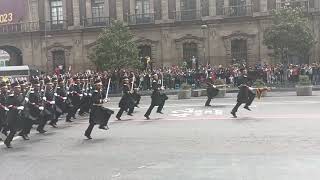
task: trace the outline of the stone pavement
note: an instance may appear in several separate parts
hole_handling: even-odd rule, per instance
[[[229,113],[235,102],[235,94],[229,93],[227,97],[213,100],[213,107],[203,107],[206,98],[202,97],[185,100],[177,100],[176,96],[170,96],[164,110],[165,115],[151,113],[151,120],[146,120],[142,117],[150,102],[150,97],[143,97],[141,107],[137,109],[133,117],[124,116],[122,121],[117,121],[112,117],[109,131],[102,131],[95,127],[92,135],[94,140],[86,140],[83,134],[88,124],[87,118],[80,118],[70,125],[60,121],[58,130],[47,127],[48,134],[44,135],[36,134],[33,130],[30,141],[24,141],[17,137],[13,144],[14,149],[6,149],[0,143],[0,178],[8,180],[52,180],[74,180],[172,180],[286,180],[317,179],[320,174],[319,170],[320,164],[320,111],[320,92],[315,92],[315,96],[309,97],[298,97],[292,92],[272,92],[271,96],[255,101],[250,112],[240,107],[237,119],[233,119]],[[112,98],[107,106],[117,111],[118,98]]]

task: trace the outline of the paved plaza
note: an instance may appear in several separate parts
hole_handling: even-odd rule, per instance
[[[204,107],[205,97],[201,97],[184,100],[178,100],[176,96],[170,96],[164,108],[164,115],[158,114],[154,110],[151,115],[151,120],[146,120],[143,116],[150,103],[150,97],[142,97],[141,108],[137,108],[133,117],[123,116],[121,121],[116,121],[112,115],[109,131],[102,131],[96,127],[92,134],[93,140],[87,140],[83,135],[88,123],[87,118],[80,117],[71,124],[66,124],[62,119],[58,124],[58,130],[47,126],[48,133],[44,135],[38,134],[33,130],[29,141],[24,141],[18,137],[12,142],[13,148],[8,150],[0,141],[0,179],[7,180],[118,180],[299,180],[303,179],[310,180],[317,179],[320,175],[320,92],[315,92],[313,97],[297,97],[294,92],[270,92],[270,96],[255,101],[252,106],[252,113],[240,107],[237,119],[231,118],[230,112],[236,100],[236,94],[227,94],[226,98],[213,99],[211,107]],[[117,111],[118,98],[112,98],[107,106]]]

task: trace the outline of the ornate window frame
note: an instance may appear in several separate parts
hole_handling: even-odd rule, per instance
[[[65,63],[66,67],[70,66],[72,63],[70,62],[70,58],[72,46],[65,46],[59,43],[56,43],[52,44],[53,45],[47,47],[46,50],[47,62],[48,60],[47,65],[50,66],[46,68],[48,68],[53,65],[53,52],[56,51],[64,51],[65,53]]]
[[[256,35],[257,34],[251,34],[245,33],[238,31],[234,32],[229,35],[225,36],[223,36],[224,44],[226,51],[226,59],[230,64],[232,61],[231,43],[234,40],[246,40],[247,42],[247,62],[249,63],[255,60],[249,55],[255,54],[253,53],[254,47],[254,42]]]
[[[199,55],[200,56],[196,58],[202,59],[201,52],[203,52],[204,44],[204,40],[206,40],[202,37],[195,36],[190,34],[186,34],[180,38],[175,40],[175,43],[178,54],[177,53],[177,58],[181,63],[183,60],[183,44],[186,43],[193,43],[197,44]]]

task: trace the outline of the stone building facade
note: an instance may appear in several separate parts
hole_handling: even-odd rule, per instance
[[[202,63],[219,64],[227,65],[235,61],[245,61],[249,64],[270,61],[269,51],[263,44],[263,33],[270,23],[270,10],[288,5],[295,6],[302,6],[311,16],[313,30],[315,37],[319,42],[320,26],[319,14],[320,0],[193,0],[28,0],[25,17],[18,22],[10,23],[0,23],[0,49],[7,51],[11,55],[10,65],[34,65],[46,71],[51,71],[58,65],[72,66],[74,71],[80,71],[94,67],[87,56],[94,46],[97,38],[103,27],[109,27],[112,19],[122,21],[127,24],[135,35],[135,40],[140,49],[140,56],[150,56],[155,64],[167,66],[181,63],[195,57]],[[312,51],[311,61],[319,61],[320,55],[320,48],[318,43]]]

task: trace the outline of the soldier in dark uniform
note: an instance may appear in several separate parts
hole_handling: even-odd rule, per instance
[[[3,134],[7,135],[7,133],[5,131],[7,123],[6,118],[6,114],[7,110],[8,110],[6,106],[7,106],[8,87],[7,86],[6,81],[5,83],[4,81],[0,83],[0,89],[1,87],[0,96],[0,132],[3,132]]]
[[[21,122],[22,112],[24,108],[24,98],[21,92],[21,87],[18,82],[15,82],[11,84],[11,85],[13,89],[13,93],[8,96],[7,104],[9,109],[7,116],[8,129],[10,132],[5,141],[4,142],[5,145],[9,148],[11,148],[11,142],[16,133],[21,127]]]
[[[157,111],[157,113],[163,114],[162,111],[164,105],[167,98],[165,94],[162,95],[160,92],[160,86],[157,81],[158,81],[157,77],[155,74],[154,79],[152,85],[153,91],[151,97],[151,104],[144,116],[149,120],[151,118],[149,117],[152,111],[155,106],[158,106]]]
[[[73,107],[72,114],[72,116],[75,120],[75,116],[80,107],[81,103],[81,99],[83,95],[82,93],[82,89],[80,87],[80,79],[79,77],[75,77],[73,78],[74,84],[71,85],[69,91],[71,95],[71,99]],[[67,122],[72,122],[71,119],[68,118],[66,121]]]
[[[68,113],[67,117],[70,113],[70,108],[73,106],[70,106],[71,102],[69,101],[68,100],[67,96],[67,92],[64,86],[64,81],[61,77],[57,79],[57,82],[55,90],[55,115],[54,119],[48,124],[55,128],[57,125],[58,120],[61,115],[66,112]]]
[[[106,96],[103,90],[102,89],[102,84],[101,80],[97,80],[93,83],[95,84],[95,88],[92,93],[92,101],[90,114],[89,121],[89,125],[84,135],[89,139],[92,139],[91,135],[94,125],[99,124],[99,129],[107,130],[109,129],[107,125],[110,118],[111,114],[113,114],[113,111],[103,107],[104,99],[105,101]]]
[[[235,119],[236,117],[237,119],[236,113],[241,105],[241,104],[245,104],[244,108],[250,111],[251,111],[250,106],[252,103],[255,97],[255,93],[251,90],[250,89],[252,82],[247,76],[244,68],[239,71],[241,72],[241,76],[239,77],[237,87],[238,85],[239,91],[237,97],[237,103],[233,109],[232,109],[231,113]]]
[[[209,78],[207,82],[207,100],[205,104],[205,106],[211,106],[210,103],[212,99],[213,98],[218,95],[219,91],[219,90],[214,84],[211,78]]]
[[[39,80],[37,78],[33,78],[35,79],[31,80],[32,84],[32,89],[29,94],[28,101],[25,106],[25,107],[28,111],[29,112],[25,118],[25,122],[22,131],[18,134],[23,137],[23,139],[27,140],[29,139],[28,135],[29,135],[33,124],[39,124],[41,110],[43,110],[42,103],[41,95],[40,86]]]
[[[54,96],[54,92],[53,85],[50,78],[46,78],[44,81],[46,87],[45,88],[43,99],[44,105],[44,110],[42,114],[41,120],[37,129],[38,132],[42,134],[46,132],[44,129],[45,126],[47,122],[52,120],[54,117],[54,103],[55,105]]]
[[[91,92],[90,85],[88,81],[88,79],[85,75],[83,78],[82,86],[81,87],[83,94],[83,98],[82,96],[81,102],[79,114],[80,116],[84,116],[87,113],[89,113],[90,106]]]
[[[131,95],[129,83],[128,84],[129,80],[126,76],[123,81],[124,81],[123,86],[123,95],[119,103],[120,110],[118,112],[116,116],[117,119],[120,120],[121,120],[121,117],[124,111],[127,111],[129,108],[128,115],[131,116],[132,116],[132,114],[135,104],[134,106],[134,101]]]

